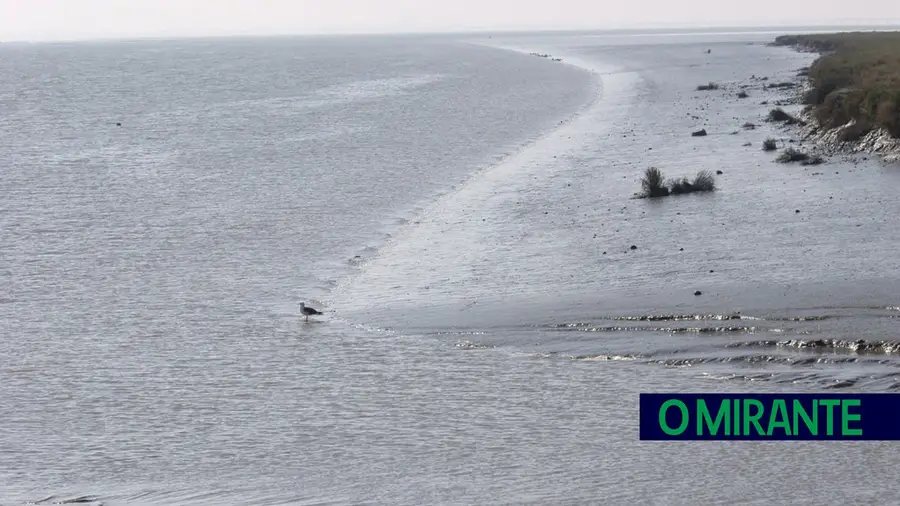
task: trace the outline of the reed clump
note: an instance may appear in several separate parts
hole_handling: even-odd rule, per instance
[[[660,169],[653,167],[646,170],[641,180],[642,192],[639,196],[645,198],[651,198],[690,193],[699,192],[710,192],[715,191],[716,187],[715,178],[712,172],[708,170],[701,170],[692,180],[687,177],[678,178],[667,180]]]

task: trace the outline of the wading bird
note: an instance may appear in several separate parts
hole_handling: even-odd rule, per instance
[[[305,306],[305,303],[301,302],[300,307],[301,313],[305,316],[305,320],[308,321],[309,316],[314,315],[322,315],[323,313],[312,308]]]

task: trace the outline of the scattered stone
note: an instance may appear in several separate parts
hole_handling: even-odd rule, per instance
[[[707,134],[706,130],[705,129],[701,129],[701,130],[693,132],[692,131],[692,136],[697,137],[706,136]]]

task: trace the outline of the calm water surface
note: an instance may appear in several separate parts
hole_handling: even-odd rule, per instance
[[[765,137],[796,138],[762,120],[769,103],[786,97],[750,77],[789,80],[813,57],[763,45],[772,33],[693,34],[229,40],[7,45],[0,49],[0,175],[0,445],[0,504],[82,500],[106,504],[786,504],[893,503],[898,495],[891,472],[898,463],[889,444],[647,444],[637,441],[637,395],[649,391],[894,390],[898,384],[895,328],[900,302],[900,240],[892,234],[900,172],[873,161],[833,159],[820,167],[781,166],[758,147]],[[702,169],[721,170],[716,193],[651,201],[630,199],[648,165],[680,178]],[[296,316],[297,303],[313,300],[327,313],[307,323]],[[709,80],[725,85],[719,92],[693,91]],[[564,58],[562,63],[528,55],[532,50]],[[744,83],[751,98],[735,98]]]

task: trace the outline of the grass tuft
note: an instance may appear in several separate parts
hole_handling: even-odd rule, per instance
[[[641,184],[643,192],[642,195],[646,197],[659,197],[669,195],[670,191],[665,185],[665,179],[663,174],[659,168],[651,167],[645,171],[644,176],[641,180]]]
[[[776,140],[771,138],[767,138],[763,143],[763,150],[766,151],[772,151],[777,150],[777,142]]]
[[[774,122],[783,122],[790,125],[800,123],[802,122],[799,119],[789,114],[780,108],[775,108],[770,111],[768,116],[768,120]]]
[[[824,160],[821,156],[817,155],[811,155],[806,159],[801,161],[801,165],[808,166],[813,166],[823,164]]]
[[[659,197],[697,192],[710,192],[715,191],[716,187],[714,175],[711,171],[705,170],[700,171],[692,181],[687,177],[673,179],[666,182],[663,174],[659,169],[652,167],[646,170],[641,180],[642,192],[640,196],[645,198],[650,197]]]
[[[783,151],[777,158],[776,161],[780,163],[784,163],[801,162],[809,160],[810,156],[803,152],[789,147]]]
[[[714,191],[716,187],[714,177],[711,171],[705,170],[701,170],[695,177],[692,184],[694,191],[705,192]]]

